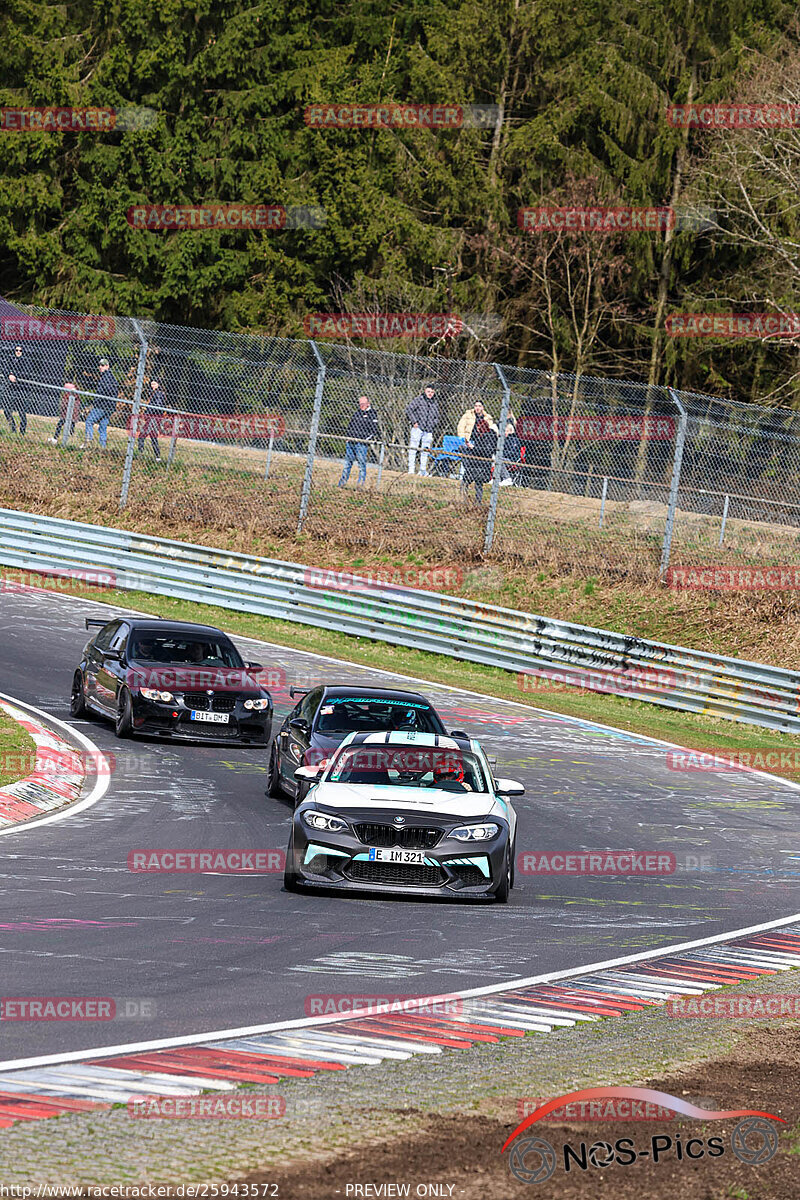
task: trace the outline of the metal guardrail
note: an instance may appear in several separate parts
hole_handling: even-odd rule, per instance
[[[348,574],[344,587],[327,587],[335,573],[296,564],[7,509],[0,509],[0,563],[8,567],[63,574],[80,571],[113,572],[115,587],[161,594],[351,634],[518,672],[522,690],[537,690],[536,675],[599,692],[618,694],[676,709],[763,726],[782,732],[800,732],[800,672],[651,641],[433,592],[375,584]]]

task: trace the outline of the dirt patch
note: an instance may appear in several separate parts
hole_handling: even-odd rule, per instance
[[[556,1200],[593,1197],[611,1191],[622,1200],[670,1200],[677,1195],[690,1200],[795,1200],[800,1193],[800,1072],[800,1030],[760,1028],[747,1035],[728,1056],[647,1082],[646,1086],[678,1096],[711,1097],[718,1109],[760,1109],[783,1117],[778,1150],[772,1159],[756,1167],[741,1162],[731,1150],[731,1134],[738,1120],[541,1123],[519,1137],[540,1136],[556,1150],[556,1170],[545,1183],[527,1185],[515,1179],[500,1148],[519,1122],[516,1114],[507,1121],[496,1117],[397,1110],[398,1135],[349,1146],[336,1154],[315,1155],[312,1150],[295,1161],[240,1177],[237,1182],[277,1184],[277,1195],[292,1200],[335,1200],[339,1197],[402,1194],[375,1190],[354,1192],[353,1185],[410,1184],[409,1196],[424,1195],[417,1187],[439,1183],[442,1191],[426,1193],[468,1200],[499,1200],[525,1194]],[[629,1166],[614,1162],[605,1169],[590,1166],[587,1150],[596,1142],[614,1143],[629,1138],[636,1150],[650,1153]],[[572,1162],[570,1172],[563,1170],[563,1144],[569,1143],[580,1157],[581,1142],[587,1149],[586,1170]],[[705,1140],[703,1157],[692,1161],[682,1151],[692,1138]],[[713,1159],[704,1154],[711,1137],[719,1137],[725,1152]],[[652,1138],[672,1138],[672,1145],[658,1142],[658,1162],[652,1161]],[[597,1157],[605,1162],[609,1154],[601,1149]]]

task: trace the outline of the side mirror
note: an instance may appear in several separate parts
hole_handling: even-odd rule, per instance
[[[495,781],[495,791],[497,795],[504,796],[517,796],[524,795],[525,791],[524,785],[518,781],[502,778]]]
[[[296,717],[290,721],[290,728],[307,736],[310,731],[310,726],[308,721],[304,718],[300,717]]]
[[[450,730],[450,736],[462,738],[469,740],[469,735],[465,732],[461,730]]]
[[[245,662],[246,669],[254,671],[259,671],[264,669],[262,664],[257,662]]]
[[[320,765],[308,765],[297,768],[294,773],[294,779],[302,781],[314,781],[324,768]]]

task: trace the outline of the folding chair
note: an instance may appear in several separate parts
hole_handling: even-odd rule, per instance
[[[454,435],[444,435],[442,439],[441,453],[437,453],[433,460],[433,474],[440,476],[451,476],[455,463],[459,465],[458,478],[463,474],[463,466],[460,453],[465,445],[465,439]]]

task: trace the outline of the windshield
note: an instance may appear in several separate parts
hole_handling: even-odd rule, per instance
[[[209,636],[176,636],[142,633],[135,634],[129,656],[137,662],[195,666],[214,666],[232,668],[242,668],[244,663],[234,646],[226,640]]]
[[[316,730],[323,734],[345,734],[356,731],[371,732],[395,731],[441,733],[443,728],[431,706],[419,701],[397,700],[369,697],[335,697],[326,697],[318,715]]]
[[[459,793],[488,791],[482,766],[477,756],[470,752],[457,749],[426,747],[374,745],[360,745],[343,749],[332,764],[325,781],[338,783],[365,784],[372,787],[393,786],[438,789]]]

